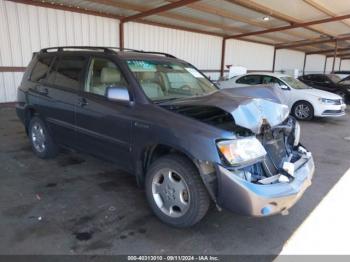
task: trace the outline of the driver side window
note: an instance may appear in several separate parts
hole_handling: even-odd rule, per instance
[[[270,76],[264,76],[263,79],[262,83],[265,84],[278,84],[280,86],[284,85],[281,81],[274,77]]]
[[[88,77],[85,86],[84,91],[90,93],[96,94],[97,95],[106,96],[108,86],[109,87],[123,87],[127,88],[127,83],[121,72],[119,68],[115,63],[108,59],[102,58],[92,58],[90,63]]]

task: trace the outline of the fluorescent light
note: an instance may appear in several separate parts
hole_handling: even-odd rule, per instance
[[[263,16],[263,21],[269,21],[270,19],[270,17],[266,16],[264,18]]]

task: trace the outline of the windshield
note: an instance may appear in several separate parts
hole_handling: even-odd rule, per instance
[[[159,102],[168,100],[205,95],[218,90],[216,86],[204,77],[199,71],[187,64],[176,62],[145,60],[128,60],[127,62],[128,66],[138,80],[141,86],[148,98],[155,102]]]
[[[295,89],[308,89],[312,88],[308,86],[299,80],[295,78],[288,76],[286,77],[281,77],[281,81],[282,80],[285,82],[291,87]]]
[[[329,75],[327,75],[332,82],[335,83],[337,83],[342,80],[341,79],[338,75],[331,74]]]
[[[345,78],[338,83],[341,85],[350,85],[350,77],[347,77]]]

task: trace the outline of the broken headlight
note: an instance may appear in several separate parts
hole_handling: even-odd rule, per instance
[[[266,151],[262,145],[256,137],[248,137],[246,138],[242,138],[234,140],[229,140],[221,141],[217,143],[219,150],[228,162],[232,165],[240,165],[251,162],[256,159],[262,158],[266,155]]]
[[[301,134],[300,127],[300,123],[299,125],[298,121],[295,122],[294,131],[294,141],[293,145],[296,146],[299,144],[300,140],[300,132]]]

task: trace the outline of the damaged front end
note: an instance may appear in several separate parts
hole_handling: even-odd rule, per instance
[[[216,171],[218,182],[217,199],[218,205],[235,212],[247,215],[256,216],[264,216],[279,213],[286,214],[289,208],[294,205],[301,196],[307,187],[311,185],[311,180],[314,173],[314,165],[311,153],[306,150],[299,142],[300,133],[300,129],[299,125],[294,118],[290,117],[281,124],[272,128],[268,126],[262,126],[262,132],[256,136],[266,151],[264,157],[259,159],[248,165],[233,166],[228,163],[226,159],[222,159],[225,164],[220,164],[216,165]]]
[[[221,137],[215,140],[216,148],[221,160],[219,163],[207,161],[199,161],[198,165],[205,185],[218,206],[241,214],[255,216],[265,216],[279,213],[286,214],[289,208],[294,205],[310,184],[315,169],[312,155],[300,143],[300,126],[294,118],[289,116],[289,108],[272,97],[259,98],[238,96],[231,90],[223,90],[209,96],[196,98],[189,100],[181,100],[174,103],[162,105],[167,109],[216,127],[220,129],[233,132],[234,138]]]

